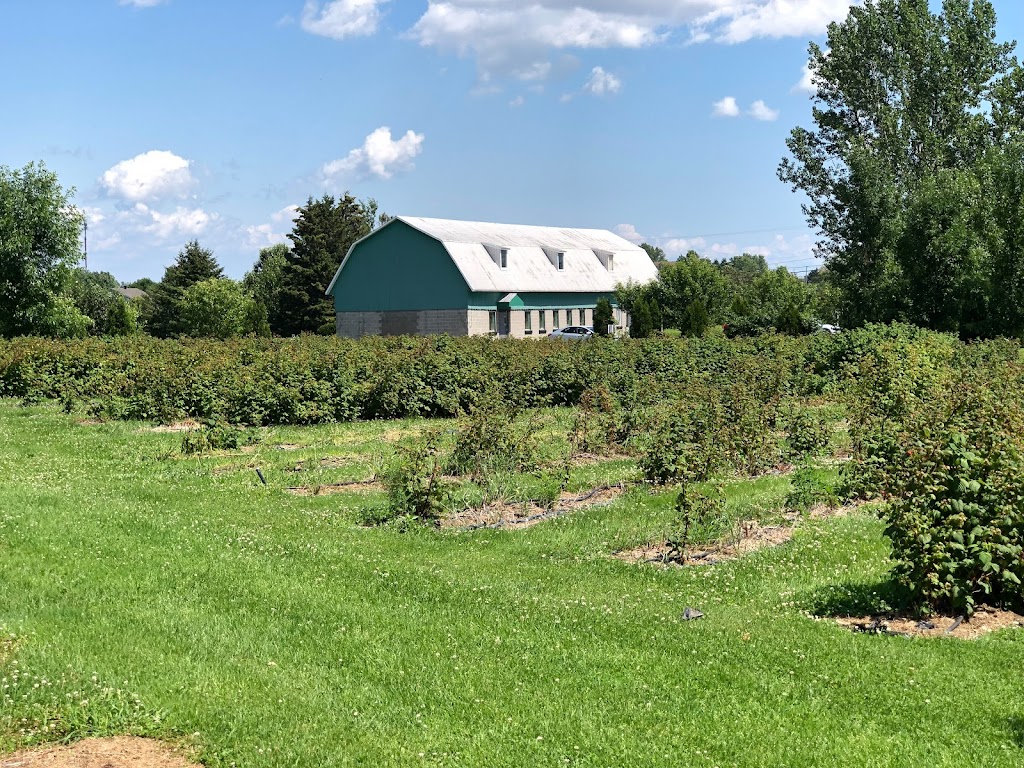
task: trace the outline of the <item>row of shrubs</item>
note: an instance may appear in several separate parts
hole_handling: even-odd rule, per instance
[[[379,418],[466,416],[458,450],[441,465],[436,452],[428,457],[432,475],[454,469],[484,477],[505,460],[521,470],[530,464],[523,451],[532,430],[494,409],[493,402],[528,406],[577,406],[571,441],[579,451],[612,444],[634,445],[647,482],[680,486],[683,512],[700,503],[692,487],[724,470],[756,475],[776,462],[810,456],[828,442],[828,426],[807,398],[845,408],[853,450],[839,490],[847,498],[882,498],[897,578],[919,607],[970,613],[982,602],[1024,609],[1024,383],[1020,344],[1002,340],[967,345],[950,336],[893,324],[806,338],[599,340],[577,344],[489,339],[405,338],[194,341],[139,338],[69,341],[21,339],[0,343],[0,395],[28,402],[59,398],[69,411],[84,409],[95,417],[172,421],[188,418],[237,425],[307,424]],[[478,449],[504,444],[497,457]]]
[[[358,341],[308,336],[291,339],[161,340],[145,337],[62,341],[28,338],[0,342],[0,396],[32,402],[58,398],[70,409],[83,409],[97,418],[172,421],[189,418],[249,425],[296,425],[416,416],[447,417],[464,413],[486,393],[494,392],[521,405],[575,405],[586,391],[601,385],[622,402],[653,400],[680,387],[754,386],[758,397],[827,392],[838,383],[843,369],[886,338],[911,336],[919,332],[907,328],[879,326],[846,334],[796,338],[774,335],[750,339],[596,340],[583,344],[470,338],[367,338]]]
[[[851,373],[845,394],[854,457],[843,473],[841,488],[847,496],[884,499],[883,516],[892,545],[896,579],[919,607],[969,615],[982,603],[1024,610],[1024,369],[1016,342],[999,341],[968,345],[951,343],[942,336],[922,335],[915,339],[884,343],[864,351]]]

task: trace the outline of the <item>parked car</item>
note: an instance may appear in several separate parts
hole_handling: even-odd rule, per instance
[[[838,326],[830,324],[823,324],[819,326],[818,331],[821,332],[831,334],[836,334],[841,333],[841,328]]]
[[[594,336],[594,331],[592,327],[586,326],[568,326],[554,330],[547,337],[552,338],[568,340],[583,340],[588,339]]]

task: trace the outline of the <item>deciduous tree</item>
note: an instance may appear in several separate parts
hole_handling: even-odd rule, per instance
[[[89,323],[64,293],[72,268],[81,257],[79,241],[83,216],[70,204],[75,190],[62,188],[56,175],[41,164],[30,163],[21,170],[0,166],[0,337],[35,334],[62,336],[85,335]]]
[[[863,7],[853,6],[846,20],[829,26],[827,48],[810,45],[810,66],[815,87],[812,129],[794,127],[787,142],[790,154],[779,165],[779,177],[807,196],[804,213],[819,235],[818,250],[825,258],[830,281],[840,289],[844,323],[905,319],[943,329],[972,333],[982,331],[994,295],[1021,273],[1001,271],[1020,261],[1019,253],[1005,254],[1004,228],[1013,225],[1007,210],[999,216],[999,189],[990,182],[995,168],[1008,169],[1007,157],[1019,157],[1024,98],[1024,75],[1012,54],[1013,44],[996,41],[996,19],[991,0],[943,0],[941,12],[933,14],[926,0],[865,0]]]

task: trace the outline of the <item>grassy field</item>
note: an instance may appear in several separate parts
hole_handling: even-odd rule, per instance
[[[372,474],[381,448],[425,422],[377,422],[302,429],[266,429],[253,453],[180,457],[181,434],[155,432],[140,423],[80,424],[49,406],[19,408],[9,401],[0,410],[0,753],[25,743],[131,731],[191,743],[205,765],[274,766],[797,766],[1020,765],[1024,760],[1024,631],[1006,631],[973,642],[856,635],[806,614],[823,606],[856,610],[878,605],[886,590],[887,548],[879,522],[868,513],[801,524],[792,541],[730,563],[687,568],[626,564],[611,553],[663,537],[673,515],[672,498],[635,489],[608,506],[585,510],[521,531],[361,528],[360,508],[381,501],[381,494],[291,495],[284,487],[363,479]],[[776,515],[790,482],[783,476],[727,484],[728,507],[736,514]],[[580,467],[570,487],[583,488],[628,477],[634,470],[628,460]],[[680,620],[687,605],[707,614],[697,622]]]

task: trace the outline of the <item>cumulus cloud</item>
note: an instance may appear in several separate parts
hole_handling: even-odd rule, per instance
[[[705,237],[677,238],[670,237],[656,238],[654,243],[663,249],[670,260],[693,250],[708,259],[727,259],[743,253],[765,256],[770,267],[785,266],[795,273],[802,274],[822,265],[814,254],[815,240],[812,234],[805,232],[789,236],[783,234],[766,232],[763,239],[745,242],[712,240]]]
[[[516,97],[509,101],[509,106],[514,108],[522,106],[525,102],[525,98],[521,95],[516,96]]]
[[[339,40],[351,37],[367,36],[375,34],[380,22],[382,0],[328,0],[324,3],[317,0],[306,0],[301,19],[301,28],[310,33]]]
[[[185,195],[193,184],[193,180],[190,169],[191,162],[168,151],[153,150],[117,164],[102,174],[100,182],[107,194],[130,201],[151,201],[156,199]]]
[[[645,237],[638,232],[633,224],[620,224],[616,226],[615,231],[617,234],[625,239],[638,245],[645,242]]]
[[[391,178],[396,172],[410,169],[414,167],[413,159],[420,154],[425,137],[410,130],[403,136],[396,140],[392,139],[390,128],[385,126],[377,129],[367,136],[362,147],[351,150],[345,158],[333,161],[324,165],[321,172],[325,180],[330,181],[345,176],[367,177],[372,176],[385,180]]]
[[[129,212],[139,230],[144,233],[152,235],[160,239],[183,236],[194,237],[204,232],[212,222],[219,218],[216,214],[211,214],[200,208],[190,209],[178,206],[173,212],[165,213],[153,209],[142,203],[137,203]]]
[[[811,36],[824,32],[828,23],[842,19],[857,0],[533,0],[525,4],[517,0],[428,0],[427,9],[407,34],[422,45],[476,60],[482,81],[501,76],[525,79],[547,77],[551,52],[557,51],[643,47],[658,44],[681,32],[693,43],[713,40],[723,43],[738,43],[758,37]]]
[[[272,214],[271,215],[271,220],[276,223],[288,222],[289,224],[293,222],[298,218],[299,206],[295,205],[289,205]]]
[[[592,70],[590,77],[584,86],[584,90],[596,96],[603,96],[618,93],[621,89],[621,80],[613,74],[605,71],[601,66],[595,66]]]
[[[762,121],[775,121],[779,116],[779,110],[768,107],[763,100],[757,100],[751,106],[748,113],[752,118]]]
[[[737,117],[740,113],[739,107],[735,98],[731,96],[727,96],[722,99],[713,103],[713,116],[718,117]]]
[[[841,20],[848,14],[851,5],[859,4],[861,0],[761,0],[739,4],[728,3],[726,7],[712,14],[709,20],[713,23],[721,18],[726,20],[715,36],[718,41],[726,43],[741,43],[756,38],[808,37],[822,33],[830,22]]]
[[[287,233],[279,230],[289,227],[298,216],[298,205],[289,205],[271,214],[269,223],[248,226],[244,227],[246,245],[251,248],[261,248],[287,242]]]

